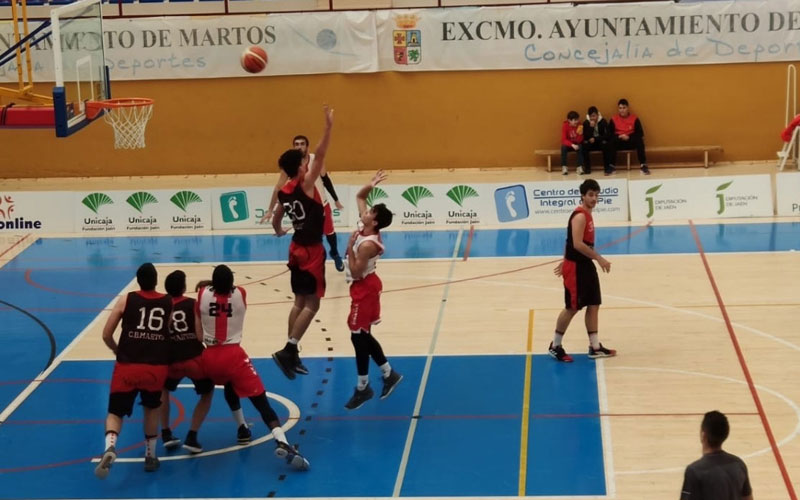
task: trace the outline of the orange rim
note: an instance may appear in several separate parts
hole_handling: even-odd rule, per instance
[[[90,120],[96,118],[102,109],[109,109],[122,108],[154,105],[154,99],[148,98],[128,97],[130,98],[115,98],[99,101],[86,101],[87,116]]]

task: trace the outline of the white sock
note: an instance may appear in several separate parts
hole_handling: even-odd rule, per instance
[[[240,409],[233,411],[232,412],[233,415],[237,423],[237,427],[239,426],[246,425],[245,418],[244,418],[242,409],[240,407]]]
[[[553,343],[553,347],[557,347],[562,345],[562,341],[564,336],[564,333],[555,332],[554,334]]]
[[[145,456],[155,458],[156,456],[156,452],[157,436],[146,436],[145,445],[146,443],[146,451]]]
[[[272,429],[271,430],[272,434],[276,441],[289,445],[282,427],[276,427]]]
[[[103,449],[108,449],[109,447],[114,446],[116,445],[118,434],[114,431],[110,431],[105,434],[105,448]]]
[[[363,376],[359,375],[358,377],[357,386],[357,390],[361,391],[365,389],[368,384],[369,379],[367,374]]]
[[[600,345],[598,337],[598,336],[597,332],[588,334],[590,342],[591,347],[594,349],[599,349]]]
[[[389,362],[387,360],[387,362],[379,367],[382,372],[383,379],[384,378],[386,378],[390,375],[392,370]]]
[[[295,345],[297,345],[299,341],[300,340],[296,339],[290,337],[288,340],[289,343]]]

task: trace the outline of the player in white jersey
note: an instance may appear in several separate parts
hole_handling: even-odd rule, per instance
[[[340,210],[344,208],[339,199],[325,166],[323,165],[319,176],[315,182],[315,186],[321,197],[324,213],[324,225],[323,230],[330,248],[329,255],[333,259],[337,271],[343,271],[345,267],[339,252],[334,226],[332,209],[326,191],[330,194],[334,201],[336,208]],[[298,135],[292,141],[293,148],[302,152],[304,156],[302,168],[309,169],[314,159],[314,154],[309,152],[309,139],[303,135]],[[278,191],[285,185],[288,178],[282,169],[268,206],[269,208],[260,223],[265,223],[271,220],[277,201]]]
[[[203,365],[207,376],[218,385],[230,384],[239,397],[248,397],[259,412],[264,422],[270,429],[276,441],[276,456],[285,460],[295,468],[305,470],[309,468],[309,462],[287,441],[278,416],[269,404],[264,387],[247,354],[241,346],[244,318],[246,311],[246,293],[243,288],[234,286],[233,274],[228,266],[220,265],[214,268],[211,285],[200,290],[196,306],[195,317],[198,339],[204,342],[207,346],[202,355]]]
[[[386,358],[380,344],[371,333],[372,326],[380,322],[380,296],[383,284],[376,274],[376,263],[385,250],[379,231],[392,223],[392,212],[383,204],[377,204],[369,208],[366,201],[370,191],[387,177],[383,171],[378,171],[369,183],[364,186],[357,194],[356,201],[360,215],[359,230],[353,233],[347,245],[347,264],[346,277],[350,285],[351,307],[348,319],[348,326],[351,332],[351,341],[355,350],[358,379],[354,394],[344,406],[348,409],[357,409],[374,396],[374,392],[369,385],[368,371],[370,356],[382,370],[383,384],[381,399],[388,397],[403,377],[398,372],[394,371]]]

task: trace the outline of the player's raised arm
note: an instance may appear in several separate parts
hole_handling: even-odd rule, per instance
[[[308,192],[312,190],[315,183],[320,174],[324,165],[325,159],[330,142],[334,110],[326,105],[324,106],[325,116],[325,129],[321,139],[315,150],[315,157],[313,163],[309,166],[309,170],[306,174],[303,181],[303,189]]]
[[[356,201],[359,215],[363,213],[367,210],[367,198],[374,187],[388,178],[388,175],[383,170],[379,170],[372,178],[369,183],[363,186],[358,192],[356,196]]]

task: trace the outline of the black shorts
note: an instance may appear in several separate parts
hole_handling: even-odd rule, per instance
[[[573,261],[565,259],[562,266],[562,274],[565,291],[565,308],[570,309],[579,310],[586,306],[601,305],[601,293],[598,275],[593,261]]]
[[[214,389],[214,384],[212,380],[207,378],[202,379],[189,379],[193,381],[195,393],[201,396],[210,392]],[[168,392],[174,392],[182,379],[172,378],[167,378],[164,387]]]

